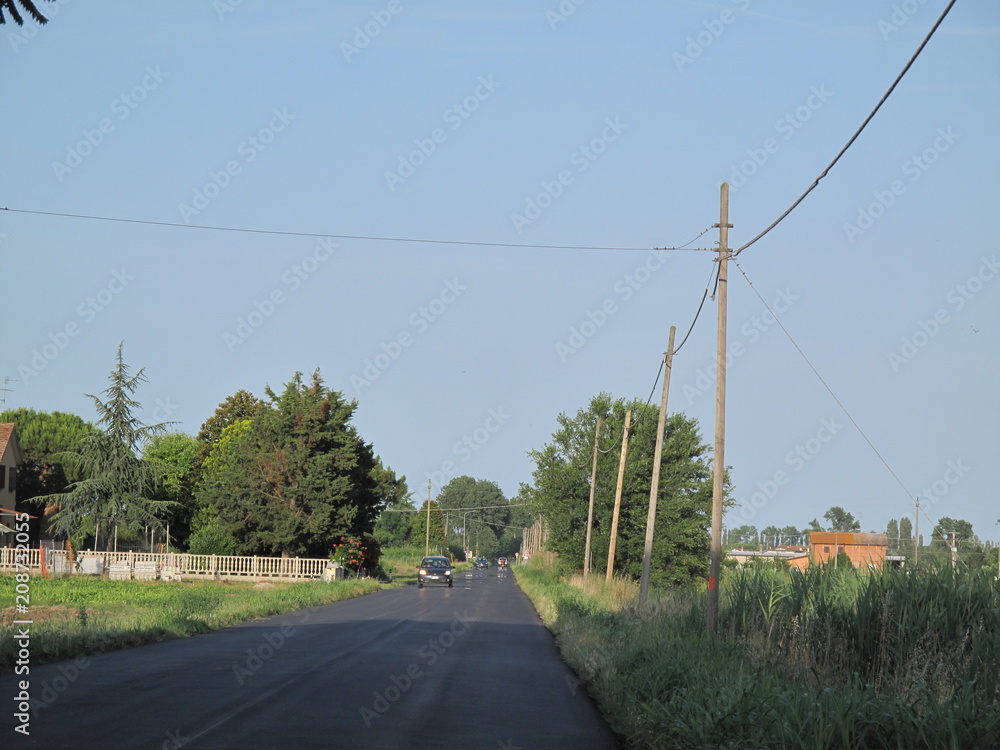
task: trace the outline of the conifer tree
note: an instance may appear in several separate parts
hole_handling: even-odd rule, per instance
[[[52,517],[54,531],[78,539],[91,529],[115,528],[138,532],[148,526],[161,529],[163,516],[172,503],[154,499],[159,473],[153,465],[140,457],[142,448],[152,437],[165,431],[167,424],[145,425],[134,414],[142,405],[132,397],[139,385],[146,382],[143,367],[133,375],[123,358],[123,345],[119,344],[115,366],[109,375],[109,386],[101,394],[104,398],[85,393],[93,401],[99,417],[96,424],[100,431],[86,436],[79,451],[67,454],[80,468],[83,478],[71,485],[66,493],[46,497],[60,508]]]

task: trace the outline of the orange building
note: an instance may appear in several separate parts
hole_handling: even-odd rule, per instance
[[[846,554],[856,568],[882,568],[886,561],[888,538],[887,534],[840,532],[809,532],[811,563],[819,565],[831,561],[840,553]]]

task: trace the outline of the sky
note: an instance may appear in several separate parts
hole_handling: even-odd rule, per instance
[[[947,5],[944,0],[785,2],[758,0],[611,3],[592,0],[454,3],[385,0],[283,4],[228,0],[160,4],[44,2],[50,23],[0,26],[0,312],[2,405],[96,416],[88,394],[103,391],[121,341],[126,362],[149,378],[136,394],[147,422],[171,421],[191,435],[226,397],[243,388],[260,395],[318,367],[327,385],[358,401],[354,425],[420,499],[460,474],[495,481],[510,498],[532,477],[530,453],[550,441],[559,413],[574,414],[599,393],[646,400],[653,391],[671,325],[686,334],[716,267],[721,184],[730,184],[729,246],[740,248],[777,219],[823,172],[885,93]],[[873,532],[921,507],[922,533],[941,517],[969,520],[983,541],[1000,536],[996,489],[1000,290],[995,218],[1000,166],[1000,5],[989,0],[959,0],[887,102],[824,179],[786,218],[729,264],[726,453],[736,501],[724,525],[798,526],[840,505]],[[668,406],[697,420],[707,445],[713,443],[717,299],[710,296],[673,364]]]

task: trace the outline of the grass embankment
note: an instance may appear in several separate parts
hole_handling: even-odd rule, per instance
[[[922,577],[893,571],[878,574],[812,570],[803,574],[760,569],[728,573],[723,580],[718,636],[706,633],[704,591],[693,588],[659,593],[642,612],[636,605],[636,586],[623,581],[606,584],[601,576],[563,580],[544,568],[517,568],[517,579],[555,635],[564,656],[600,704],[613,728],[634,748],[811,748],[975,749],[1000,747],[1000,587],[991,576],[969,576],[946,569]]]
[[[418,547],[390,547],[382,550],[381,567],[391,578],[393,583],[416,583],[416,570],[424,556],[424,549],[422,545]]]
[[[112,581],[101,578],[79,575],[53,579],[32,578],[30,585],[30,609],[26,615],[17,615],[13,607],[0,609],[0,671],[10,671],[16,658],[12,621],[26,618],[32,620],[30,648],[32,665],[207,632],[257,618],[303,609],[373,592],[380,587],[374,579],[351,580],[328,584],[319,582],[273,583],[257,589],[252,582],[158,582]],[[0,575],[0,602],[14,603],[15,579],[11,575]]]

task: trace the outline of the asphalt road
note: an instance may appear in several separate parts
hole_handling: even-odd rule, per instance
[[[114,750],[297,748],[447,748],[451,750],[572,750],[617,748],[615,739],[559,655],[551,637],[511,575],[492,570],[459,572],[454,588],[408,586],[329,605],[260,620],[208,634],[30,669],[30,693],[35,705],[27,738],[16,731],[11,704],[17,705],[17,675],[0,675],[0,695],[7,706],[0,717],[0,748],[60,748]]]

